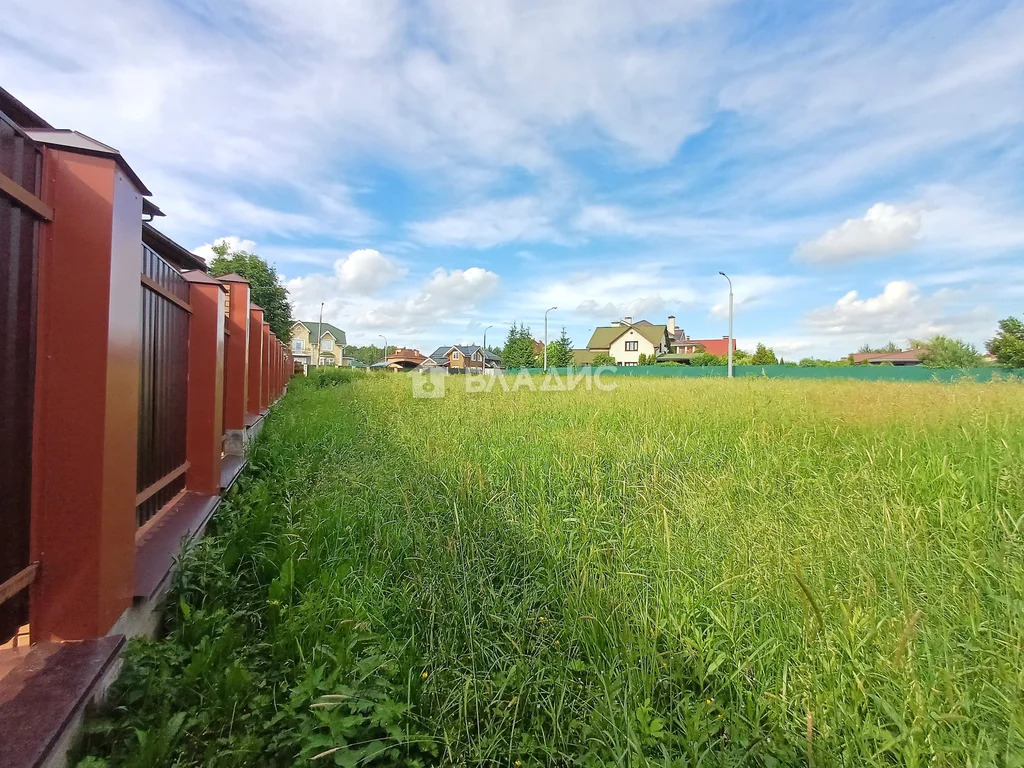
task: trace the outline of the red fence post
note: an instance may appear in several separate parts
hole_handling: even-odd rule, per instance
[[[262,327],[262,347],[263,345],[260,403],[261,411],[265,411],[269,410],[270,398],[271,352],[272,348],[270,341],[270,325],[264,320]]]
[[[141,302],[141,192],[112,159],[47,148],[45,162],[47,200],[57,212],[52,223],[43,228],[38,287],[38,344],[32,466],[32,559],[41,562],[40,574],[31,591],[30,622],[33,641],[80,639],[105,635],[130,605],[133,593]]]
[[[215,495],[220,492],[223,428],[224,322],[225,286],[197,269],[184,274],[190,285],[190,303],[192,310],[189,329],[189,353],[187,425],[187,456],[190,464],[187,474],[186,488],[191,491],[206,495]]]
[[[262,372],[263,364],[262,360],[263,348],[262,331],[264,310],[256,305],[250,303],[249,336],[248,386],[247,397],[247,426],[252,426],[259,418],[261,411]]]
[[[284,383],[284,367],[283,363],[284,357],[284,344],[278,339],[277,370],[277,397],[279,400],[283,393]]]
[[[228,287],[228,307],[226,321],[227,336],[225,340],[224,386],[223,425],[225,432],[225,454],[240,455],[244,452],[244,442],[248,388],[249,328],[251,312],[249,299],[250,287],[246,279],[234,274],[217,278]]]
[[[270,338],[271,352],[271,373],[269,401],[272,405],[277,399],[278,373],[278,365],[279,345],[276,336],[271,332]]]

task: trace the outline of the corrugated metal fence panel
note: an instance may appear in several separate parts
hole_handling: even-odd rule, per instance
[[[854,379],[868,381],[929,382],[949,383],[956,381],[970,380],[985,382],[1006,378],[1024,381],[1024,369],[1009,369],[997,367],[970,369],[936,369],[923,366],[880,366],[876,365],[805,367],[781,365],[734,366],[734,377],[756,377],[790,379]],[[723,378],[727,376],[727,366],[656,366],[610,366],[600,367],[602,375],[644,377],[706,378],[711,377]],[[576,374],[586,372],[588,367],[570,369],[562,368],[549,368],[549,372],[564,376],[570,372]],[[543,374],[542,368],[521,369],[531,374]],[[517,369],[509,369],[506,373],[517,374]]]
[[[151,492],[154,487],[184,465],[186,458],[186,420],[189,312],[143,283],[141,322],[140,388],[137,487],[139,495],[151,494],[136,507],[137,525],[142,525],[185,487],[185,472]],[[188,285],[177,270],[148,247],[142,245],[142,273],[169,294],[187,303],[189,294]]]
[[[15,204],[0,192],[0,410],[0,546],[0,583],[28,566],[31,481],[31,456],[35,347],[37,261],[39,223],[33,213]],[[0,113],[0,172],[37,197],[41,193],[42,155],[38,147]],[[8,641],[27,618],[28,592],[23,592],[0,605],[0,643]]]

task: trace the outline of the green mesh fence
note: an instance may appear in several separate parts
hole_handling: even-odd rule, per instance
[[[788,379],[822,379],[841,378],[871,381],[927,382],[932,381],[946,383],[961,380],[973,380],[979,382],[1010,379],[1024,382],[1024,369],[1010,369],[995,367],[968,369],[939,369],[920,366],[869,366],[801,367],[782,365],[751,366],[734,366],[734,377],[758,377]],[[648,377],[727,377],[727,366],[656,366],[609,366],[601,368],[602,375]],[[563,376],[570,372],[583,372],[587,368],[549,368],[549,372],[555,372]],[[542,368],[519,369],[532,374],[543,374]],[[510,374],[519,373],[517,369],[508,369]]]

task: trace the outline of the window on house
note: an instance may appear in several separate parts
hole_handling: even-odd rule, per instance
[[[303,342],[300,338],[292,341],[292,347],[293,351],[301,351],[303,348]]]
[[[323,351],[333,351],[334,344],[333,340],[325,337],[322,341],[321,347]]]
[[[638,341],[625,341],[625,351],[638,351]]]
[[[319,364],[322,366],[333,366],[335,361],[332,357],[323,356],[319,358]]]
[[[454,360],[459,360],[461,356],[460,355],[459,351],[454,351],[452,354],[451,359]]]

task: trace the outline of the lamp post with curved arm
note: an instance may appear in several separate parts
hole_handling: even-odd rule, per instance
[[[728,348],[728,377],[733,378],[733,290],[731,280],[722,270],[718,273],[727,279],[729,286],[729,325]]]
[[[384,339],[384,362],[386,363],[387,359],[388,345],[387,338],[382,334],[378,334],[380,338]]]

